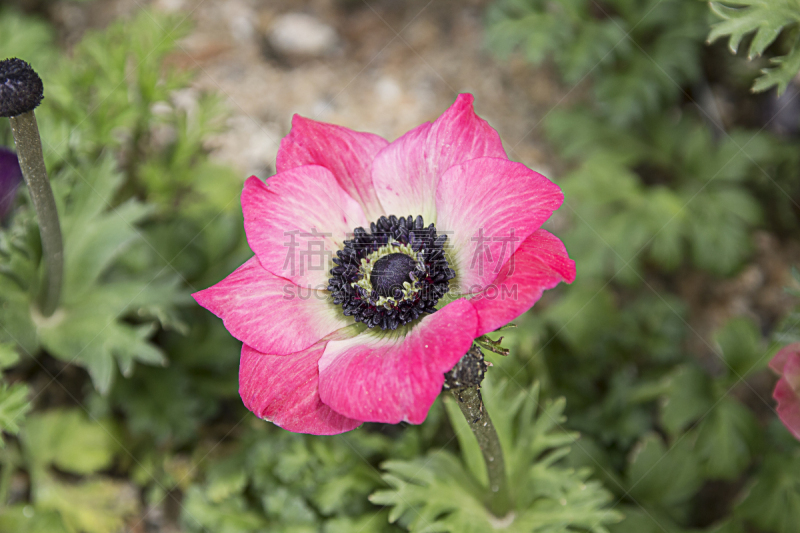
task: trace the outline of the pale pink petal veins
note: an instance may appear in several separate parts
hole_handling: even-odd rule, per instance
[[[410,131],[392,143],[378,154],[373,164],[373,180],[378,197],[386,213],[398,216],[422,215],[426,223],[436,223],[436,212],[435,195],[439,179],[449,167],[473,159],[483,157],[507,158],[498,134],[489,124],[473,112],[473,96],[469,94],[460,94],[452,106],[432,124],[426,123]]]
[[[449,240],[448,261],[457,274],[457,285],[450,288],[462,294],[472,294],[481,291],[499,274],[502,267],[527,237],[540,227],[562,203],[563,195],[559,187],[541,175],[522,164],[495,158],[481,158],[452,167],[442,176],[436,194],[436,203],[438,214],[437,231],[448,234]]]
[[[384,335],[367,332],[347,340],[329,342],[320,363],[320,395],[324,403],[345,416],[371,422],[395,423],[406,421],[416,424],[422,423],[443,385],[445,372],[449,371],[468,350],[474,337],[476,322],[475,311],[470,302],[462,299],[452,302],[435,313],[424,318],[404,336],[393,336],[389,331]]]
[[[529,236],[502,268],[499,274],[486,289],[470,300],[478,315],[477,336],[493,331],[508,323],[532,307],[545,290],[553,288],[562,281],[570,283],[574,280],[576,273],[574,261],[570,259],[562,242],[547,231],[540,229]]]
[[[354,228],[367,225],[367,221],[361,208],[338,184],[330,171],[320,166],[303,166],[286,171],[271,177],[266,184],[253,176],[246,181],[242,197],[245,230],[248,242],[264,268],[278,276],[286,278],[301,286],[326,290],[332,258],[343,246],[343,241]]]
[[[299,287],[286,279],[278,277],[263,268],[254,256],[216,285],[192,295],[198,303],[222,319],[226,328],[233,336],[260,351],[277,355],[290,354],[307,348],[331,333],[353,323],[352,319],[343,316],[340,309],[331,303],[328,292]]]
[[[318,390],[319,377],[318,362],[324,351],[326,344],[320,343],[302,352],[286,356],[279,356],[262,353],[245,344],[242,348],[239,377],[240,395],[246,407],[260,418],[270,421],[289,431],[321,435],[336,434],[352,430],[360,425],[361,421],[348,418],[332,410],[321,402]]]
[[[376,195],[372,182],[372,163],[377,153],[390,143],[384,139],[374,134],[359,132],[335,125],[315,121],[297,115],[293,115],[291,133],[281,141],[276,164],[278,173],[300,166],[309,165],[319,165],[325,167],[331,171],[342,188],[361,205],[369,221],[373,221],[384,214]]]

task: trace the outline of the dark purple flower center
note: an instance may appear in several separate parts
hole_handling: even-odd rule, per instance
[[[354,229],[352,241],[346,239],[344,249],[337,252],[328,287],[332,294],[334,303],[342,306],[344,315],[349,316],[371,328],[377,326],[383,329],[393,330],[426,314],[435,312],[437,302],[449,289],[449,281],[456,277],[445,256],[446,235],[438,235],[433,223],[426,227],[421,216],[400,218],[393,215],[371,223],[369,232],[360,227]]]
[[[409,275],[417,268],[417,263],[411,256],[401,253],[392,253],[378,259],[374,264],[370,277],[370,281],[374,289],[379,296],[393,297],[396,299],[402,298],[403,283],[408,282],[415,282]]]

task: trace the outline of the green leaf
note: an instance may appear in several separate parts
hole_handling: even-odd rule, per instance
[[[247,478],[242,456],[234,455],[229,457],[219,460],[212,464],[207,473],[208,479],[207,478],[206,494],[210,501],[217,503],[241,493],[247,482]]]
[[[31,296],[10,279],[0,273],[0,341],[7,344],[12,343],[20,346],[23,351],[30,355],[35,354],[38,350],[38,340],[36,334],[36,329],[31,316]]]
[[[635,500],[668,511],[687,502],[700,487],[703,481],[698,462],[692,451],[692,444],[688,438],[679,438],[669,449],[658,435],[652,433],[645,436],[632,451],[627,472],[628,491]]]
[[[564,401],[550,402],[543,406],[538,405],[538,387],[510,394],[507,384],[497,388],[493,387],[490,380],[485,380],[482,388],[487,410],[491,415],[503,446],[512,494],[516,496],[514,512],[503,518],[494,517],[485,506],[487,490],[463,463],[447,451],[432,452],[428,456],[408,461],[387,461],[382,466],[387,472],[382,478],[392,488],[375,492],[370,498],[373,503],[392,506],[389,521],[399,522],[413,532],[453,532],[476,533],[500,528],[510,532],[561,532],[583,530],[600,533],[606,531],[605,526],[620,519],[619,513],[605,508],[611,496],[597,481],[589,481],[589,468],[576,470],[564,467],[561,461],[569,452],[568,444],[575,441],[576,435],[560,430]]]
[[[695,448],[697,457],[704,464],[706,475],[713,479],[735,480],[750,464],[761,432],[756,419],[750,411],[736,400],[724,398],[700,424]]]
[[[753,92],[763,92],[776,85],[778,95],[782,95],[786,90],[789,84],[800,70],[800,40],[798,40],[792,49],[788,54],[770,59],[772,67],[763,69],[761,76],[756,79],[752,88]]]
[[[230,498],[216,505],[211,503],[200,487],[190,487],[184,498],[183,503],[182,524],[187,531],[196,532],[214,531],[216,533],[255,533],[268,530],[269,523],[261,514],[248,507],[246,500],[242,497]]]
[[[118,448],[117,443],[109,428],[98,422],[89,421],[79,409],[70,410],[53,410],[32,415],[27,419],[23,440],[26,452],[33,466],[38,469],[49,465],[53,465],[63,470],[77,474],[90,474],[109,467]]]
[[[101,275],[107,271],[117,257],[128,249],[135,240],[142,237],[136,226],[150,211],[148,207],[136,201],[129,201],[115,207],[110,201],[122,183],[122,177],[116,169],[116,165],[112,157],[106,156],[94,164],[82,166],[83,172],[68,172],[63,178],[74,183],[63,219],[65,250],[64,293],[63,298],[65,305],[76,303],[96,284]]]
[[[614,524],[610,529],[612,533],[688,533],[684,529],[679,527],[672,518],[657,510],[634,505],[621,505],[619,510],[622,512],[625,518],[618,524]]]
[[[710,2],[711,10],[723,20],[713,25],[708,40],[712,42],[728,35],[730,52],[737,53],[740,44],[745,35],[755,32],[749,48],[748,58],[752,59],[759,56],[777,39],[781,32],[800,23],[800,0],[734,0],[727,2]],[[795,35],[789,53],[770,60],[776,67],[763,70],[764,74],[756,80],[753,86],[753,92],[762,92],[774,86],[778,86],[778,95],[783,93],[791,80],[800,69],[800,41]],[[730,4],[738,7],[730,7],[724,4]]]
[[[57,58],[56,49],[54,45],[54,31],[53,27],[40,18],[23,16],[16,10],[3,7],[0,11],[0,49],[4,58],[18,57],[29,62],[41,77],[46,85],[49,80],[49,73],[54,62]]]
[[[105,478],[95,478],[73,483],[62,482],[49,475],[43,475],[37,479],[34,496],[37,508],[56,511],[60,514],[64,524],[70,533],[114,533],[121,530],[129,516],[133,515],[138,508],[138,496],[133,487],[125,483]]]
[[[757,474],[748,494],[737,510],[745,519],[763,530],[776,533],[794,533],[800,520],[800,454],[789,455],[772,454],[766,458],[762,467]]]
[[[43,508],[39,508],[29,504],[19,504],[0,508],[0,531],[6,531],[18,533],[73,533],[73,531],[67,529],[58,512]]]
[[[694,365],[683,365],[668,377],[669,385],[661,404],[661,422],[668,434],[676,438],[688,426],[708,413],[715,401],[711,379],[698,367]]]
[[[55,356],[67,362],[80,364],[88,369],[97,390],[104,394],[109,390],[114,374],[115,359],[123,375],[130,375],[134,360],[149,364],[164,365],[165,359],[162,350],[147,341],[154,329],[152,325],[133,326],[121,320],[131,310],[138,308],[137,304],[150,298],[151,293],[157,298],[174,294],[174,285],[161,283],[149,285],[132,282],[119,282],[97,287],[74,306],[61,309],[49,320],[40,324],[39,333],[43,345]],[[158,294],[159,289],[165,292]]]
[[[2,437],[2,431],[15,435],[19,432],[21,424],[25,416],[30,410],[32,406],[28,401],[29,389],[27,385],[22,383],[18,383],[11,385],[3,382],[0,386],[0,447],[4,447],[4,441]]]
[[[764,349],[760,332],[756,324],[751,319],[740,317],[729,320],[716,334],[715,339],[721,350],[727,373],[732,381],[740,381],[757,370],[764,368],[769,361],[768,354]]]
[[[52,317],[37,320],[37,330],[43,346],[53,355],[67,362],[82,365],[87,369],[97,390],[104,394],[109,390],[115,374],[115,362],[124,376],[130,375],[135,361],[162,366],[166,360],[161,350],[148,341],[156,326],[151,317],[172,321],[172,306],[186,299],[179,286],[177,278],[164,276],[163,271],[120,274],[116,260],[143,236],[137,225],[151,209],[133,200],[117,206],[110,203],[122,184],[122,177],[117,171],[112,157],[106,155],[91,165],[81,166],[82,172],[73,167],[62,176],[62,180],[75,183],[69,192],[63,219],[65,256],[65,272],[62,304]],[[146,323],[135,325],[126,320],[132,315]]]

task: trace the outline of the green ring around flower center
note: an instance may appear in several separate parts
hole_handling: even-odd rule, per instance
[[[393,254],[403,254],[412,258],[417,263],[417,270],[421,273],[425,272],[424,266],[419,260],[418,254],[407,244],[394,243],[382,246],[361,260],[359,269],[360,279],[350,284],[354,288],[360,287],[366,291],[366,294],[372,294],[373,288],[371,279],[374,268],[378,260]],[[402,284],[402,295],[400,301],[407,300],[412,300],[420,290],[418,285],[407,281]],[[381,295],[375,304],[377,306],[383,306],[388,309],[400,302],[394,297]]]

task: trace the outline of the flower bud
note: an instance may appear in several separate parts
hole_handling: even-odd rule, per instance
[[[17,58],[11,58],[0,61],[0,117],[14,117],[35,109],[41,102],[43,98],[43,83],[38,75],[27,62]]]

